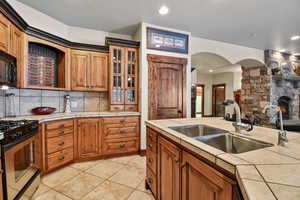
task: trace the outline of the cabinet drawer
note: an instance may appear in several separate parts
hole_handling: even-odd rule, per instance
[[[137,137],[138,135],[138,127],[122,127],[124,126],[118,127],[113,127],[105,126],[104,129],[104,138],[107,139],[114,139],[128,137]]]
[[[47,162],[47,166],[48,170],[50,170],[63,165],[67,163],[72,161],[73,159],[73,148],[67,148],[67,149],[60,151],[56,153],[54,153],[50,155],[48,155]]]
[[[56,152],[64,149],[69,147],[73,147],[73,134],[66,134],[68,135],[58,136],[60,137],[48,138],[47,141],[47,152],[48,154]]]
[[[128,123],[138,123],[139,121],[139,117],[106,117],[108,118],[104,118],[103,121],[104,124],[121,124],[126,125]]]
[[[62,120],[64,121],[59,121],[51,122],[46,124],[46,130],[50,130],[61,129],[68,127],[73,127],[73,120]]]
[[[138,106],[136,105],[125,105],[125,111],[133,112],[137,112],[138,110]]]
[[[46,137],[48,138],[60,136],[68,134],[73,134],[74,129],[73,129],[72,125],[71,127],[61,128],[63,129],[58,129],[50,130],[46,131]]]
[[[149,186],[155,198],[156,196],[157,198],[157,179],[154,173],[148,168],[147,169],[147,179],[146,179]]]
[[[156,174],[157,170],[157,154],[155,152],[149,151],[147,149],[146,155],[147,163],[147,167],[151,169],[154,174]]]
[[[110,105],[110,111],[124,111],[124,105]]]
[[[111,154],[122,153],[133,152],[138,151],[139,147],[139,143],[138,138],[125,138],[123,139],[105,140],[104,141],[102,146],[103,150],[103,154]]]

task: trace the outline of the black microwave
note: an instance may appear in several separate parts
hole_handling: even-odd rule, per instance
[[[5,89],[9,87],[16,87],[17,85],[17,61],[15,57],[4,52],[0,50],[0,89]]]

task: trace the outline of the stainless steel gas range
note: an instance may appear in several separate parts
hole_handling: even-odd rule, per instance
[[[37,121],[28,121],[24,120],[20,121],[8,121],[0,120],[0,138],[3,137],[1,141],[1,157],[2,167],[4,171],[2,179],[3,181],[3,185],[4,199],[11,200],[23,199],[23,197],[30,198],[39,186],[40,181],[39,156],[40,156],[39,137],[38,131],[39,127]]]

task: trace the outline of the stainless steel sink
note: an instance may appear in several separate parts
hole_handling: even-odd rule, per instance
[[[219,135],[215,135],[200,137],[196,137],[195,139],[209,145],[214,147],[220,150],[228,153],[237,154],[251,151],[264,148],[274,146],[271,144],[267,143],[250,139],[235,136],[231,134],[217,134]]]
[[[200,124],[198,125],[194,125],[180,126],[168,127],[171,129],[181,133],[189,137],[195,137],[211,135],[228,133],[229,132],[221,129],[215,128],[208,126]]]

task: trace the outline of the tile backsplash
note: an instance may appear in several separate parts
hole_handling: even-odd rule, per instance
[[[15,109],[15,115],[18,116],[32,115],[31,110],[36,107],[44,106],[57,108],[56,113],[64,112],[65,101],[64,98],[65,95],[70,95],[71,99],[71,108],[72,112],[97,112],[108,111],[108,92],[82,92],[60,91],[44,90],[22,89],[10,89],[6,91],[0,91],[0,106],[1,104],[0,113],[0,117],[4,117],[10,114],[10,110]],[[12,92],[15,96],[8,96],[5,94],[11,94]],[[12,109],[10,105],[14,106]],[[9,103],[13,101],[13,104]]]

